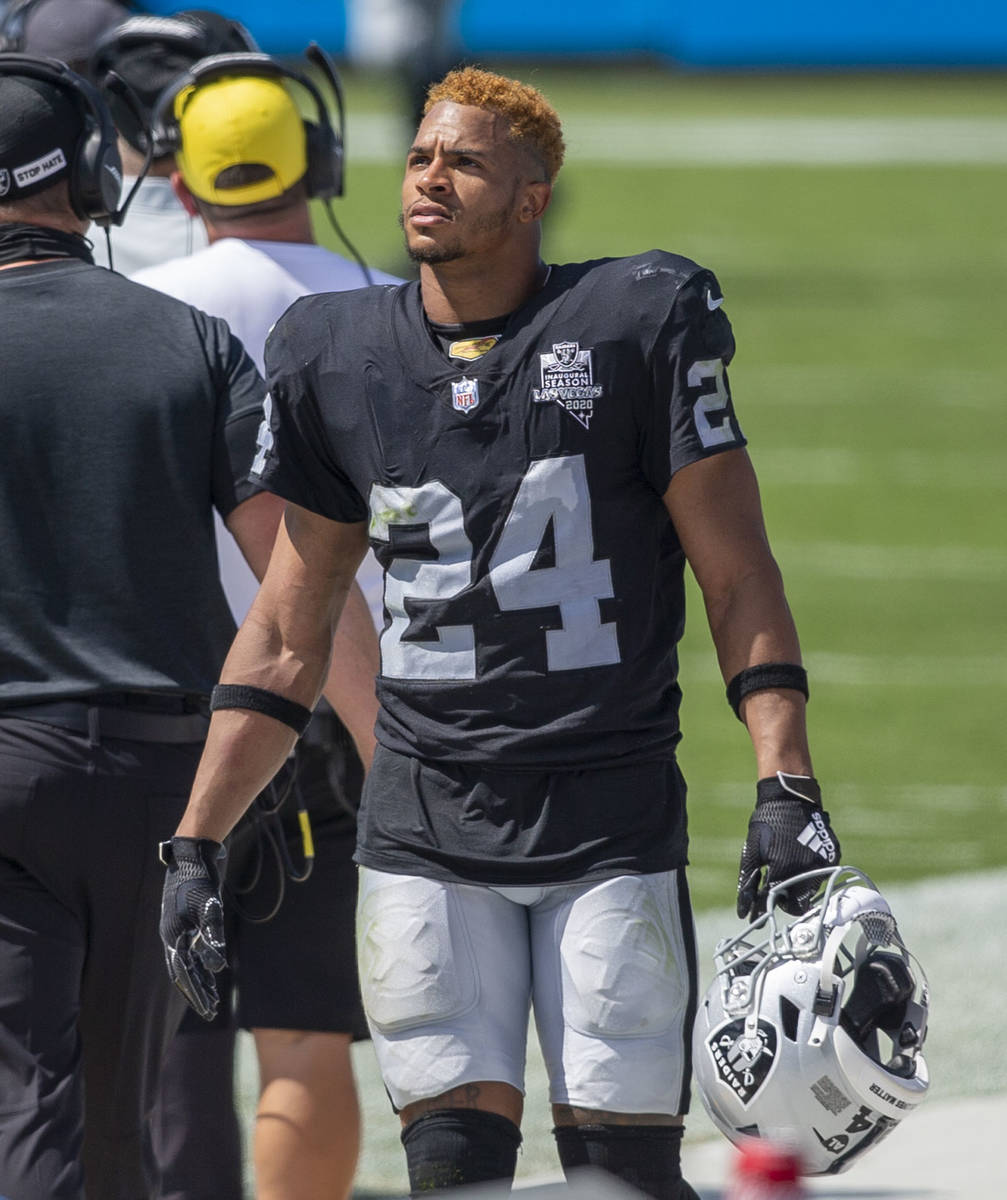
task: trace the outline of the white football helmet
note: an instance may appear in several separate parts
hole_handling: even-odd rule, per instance
[[[769,890],[766,913],[735,937],[722,940],[715,950],[716,975],[702,1002],[693,1029],[694,1077],[703,1103],[716,1125],[735,1145],[755,1136],[786,1144],[800,1156],[803,1174],[839,1174],[888,1133],[924,1099],[930,1082],[921,1049],[926,1033],[929,998],[924,972],[904,944],[889,906],[868,877],[854,868],[842,866],[805,873],[785,882],[818,878],[821,889],[809,910],[793,919],[776,906],[784,886]]]

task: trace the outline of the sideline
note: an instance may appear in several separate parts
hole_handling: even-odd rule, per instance
[[[581,113],[564,117],[563,126],[571,162],[630,163],[657,165],[754,166],[777,164],[819,166],[972,165],[1007,165],[1007,122],[1001,117],[965,116],[929,117],[909,115],[895,118],[868,116],[834,117],[746,116],[617,116]],[[355,113],[349,123],[351,161],[375,163],[400,162],[412,133],[395,114]]]

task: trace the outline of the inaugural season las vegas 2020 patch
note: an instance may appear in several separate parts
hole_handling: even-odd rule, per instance
[[[567,341],[553,344],[552,352],[540,354],[541,387],[532,389],[532,399],[538,403],[557,403],[587,429],[594,414],[594,401],[602,396],[604,390],[593,381],[593,349],[581,348],[578,342]]]

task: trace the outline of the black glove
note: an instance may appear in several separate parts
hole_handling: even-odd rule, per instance
[[[840,845],[829,824],[829,815],[821,806],[820,788],[815,778],[778,772],[776,776],[757,781],[757,804],[749,822],[747,837],[741,853],[737,902],[737,916],[754,919],[764,913],[769,889],[795,875],[836,865],[840,862]],[[790,915],[799,915],[807,910],[819,888],[819,882],[813,879],[794,886],[781,897],[780,906]],[[764,867],[767,873],[760,887],[760,875]]]
[[[209,1022],[215,1016],[219,997],[214,974],[226,965],[223,914],[220,890],[226,850],[221,844],[209,839],[175,837],[160,844],[160,858],[167,868],[162,898],[160,929],[169,976],[198,1015]]]

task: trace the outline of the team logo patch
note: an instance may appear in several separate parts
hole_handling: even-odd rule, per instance
[[[738,1019],[719,1027],[707,1039],[707,1045],[721,1079],[732,1088],[742,1105],[747,1106],[766,1080],[775,1060],[777,1049],[776,1031],[770,1023],[760,1020],[754,1033],[746,1034],[744,1019]]]
[[[480,403],[477,380],[463,378],[452,382],[452,405],[455,410],[466,415],[474,411]]]
[[[532,389],[532,399],[538,403],[557,403],[587,429],[593,415],[594,401],[602,396],[604,390],[593,381],[593,350],[589,348],[582,349],[578,342],[553,343],[552,352],[540,355],[541,387]]]
[[[483,337],[458,340],[450,344],[448,352],[450,357],[471,361],[479,359],[495,346],[500,339],[500,335],[492,335]]]
[[[62,150],[58,147],[37,159],[14,169],[13,175],[15,181],[19,188],[24,188],[56,173],[66,166],[66,159]]]
[[[655,277],[661,274],[671,275],[675,275],[675,271],[671,268],[666,266],[662,266],[652,262],[647,262],[637,267],[634,272],[634,277],[636,281],[642,281],[645,279]]]
[[[6,196],[10,190],[11,182],[11,177],[9,171],[4,168],[0,168],[0,197]]]

